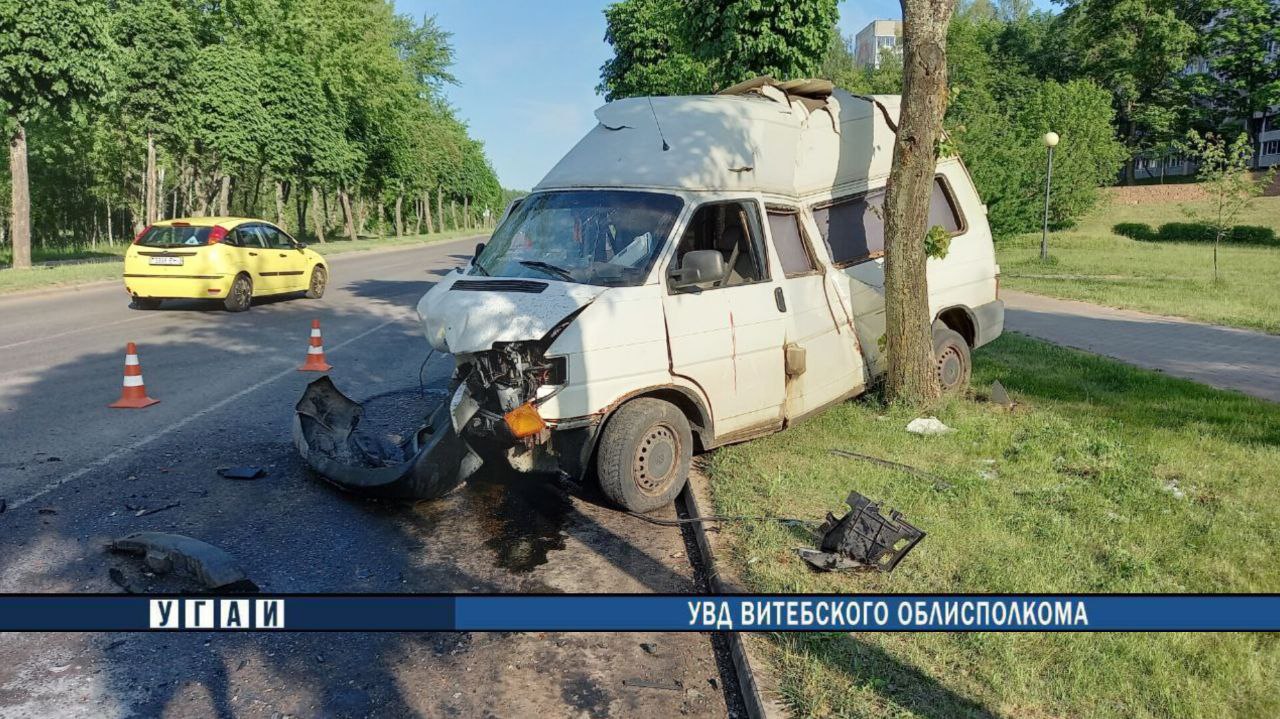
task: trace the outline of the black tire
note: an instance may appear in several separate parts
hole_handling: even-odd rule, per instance
[[[227,296],[224,300],[224,306],[227,312],[242,312],[250,309],[252,301],[252,281],[248,275],[242,273],[235,278]]]
[[[155,310],[160,308],[162,300],[155,298],[149,298],[133,297],[130,307],[137,310]]]
[[[938,380],[944,394],[962,394],[969,384],[972,370],[971,352],[968,344],[961,335],[945,326],[938,326],[933,329],[933,352]]]
[[[646,513],[670,504],[686,483],[691,464],[693,440],[689,424],[685,416],[671,403],[652,398],[639,398],[627,402],[610,417],[601,436],[597,454],[597,471],[602,492],[613,502],[630,511]]]
[[[320,299],[324,295],[327,283],[327,269],[322,265],[316,265],[312,271],[307,291],[305,296],[309,299]]]

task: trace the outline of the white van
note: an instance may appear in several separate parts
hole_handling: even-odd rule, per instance
[[[855,97],[822,81],[777,82],[761,77],[714,96],[634,98],[610,103],[596,111],[598,123],[504,219],[470,264],[446,276],[423,297],[417,308],[431,346],[455,356],[457,387],[450,406],[453,428],[480,457],[526,471],[561,470],[579,478],[594,467],[605,495],[630,511],[650,511],[671,501],[685,483],[693,453],[775,432],[813,413],[864,392],[884,371],[883,236],[880,206],[891,164],[899,97]],[[987,213],[961,160],[947,157],[938,163],[929,221],[954,235],[946,258],[927,262],[939,380],[949,392],[964,387],[970,374],[970,351],[1000,336],[1004,312]]]

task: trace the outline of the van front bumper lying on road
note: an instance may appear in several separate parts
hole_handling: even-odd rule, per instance
[[[134,273],[125,273],[123,277],[127,291],[133,296],[142,298],[175,299],[224,298],[229,290],[233,277],[226,275],[182,275]]]

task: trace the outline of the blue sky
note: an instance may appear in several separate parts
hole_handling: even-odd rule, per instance
[[[593,91],[599,79],[599,68],[610,55],[604,36],[603,9],[610,0],[571,0],[567,2],[533,2],[514,0],[394,0],[398,11],[412,16],[435,15],[443,28],[452,32],[457,64],[453,70],[460,84],[447,90],[448,97],[477,138],[483,141],[503,186],[520,189],[531,188],[570,147],[596,123],[592,113],[604,101]],[[873,19],[900,17],[899,0],[842,0],[839,4],[841,30],[846,34],[853,34]],[[1037,0],[1036,5],[1048,6],[1047,0]]]

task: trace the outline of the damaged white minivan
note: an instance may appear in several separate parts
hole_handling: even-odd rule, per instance
[[[667,504],[683,488],[693,453],[767,434],[865,391],[885,371],[881,201],[891,165],[899,97],[856,97],[821,81],[778,82],[762,77],[711,96],[635,98],[609,103],[596,112],[598,123],[504,219],[470,263],[441,280],[420,300],[418,311],[431,347],[456,357],[456,387],[447,411],[454,430],[468,450],[463,472],[482,461],[503,461],[520,471],[563,471],[580,478],[593,470],[605,495],[624,508],[645,513]],[[953,235],[947,256],[927,262],[937,376],[945,390],[957,391],[969,381],[971,351],[1001,335],[1004,311],[985,208],[961,160],[939,160],[928,221]]]

